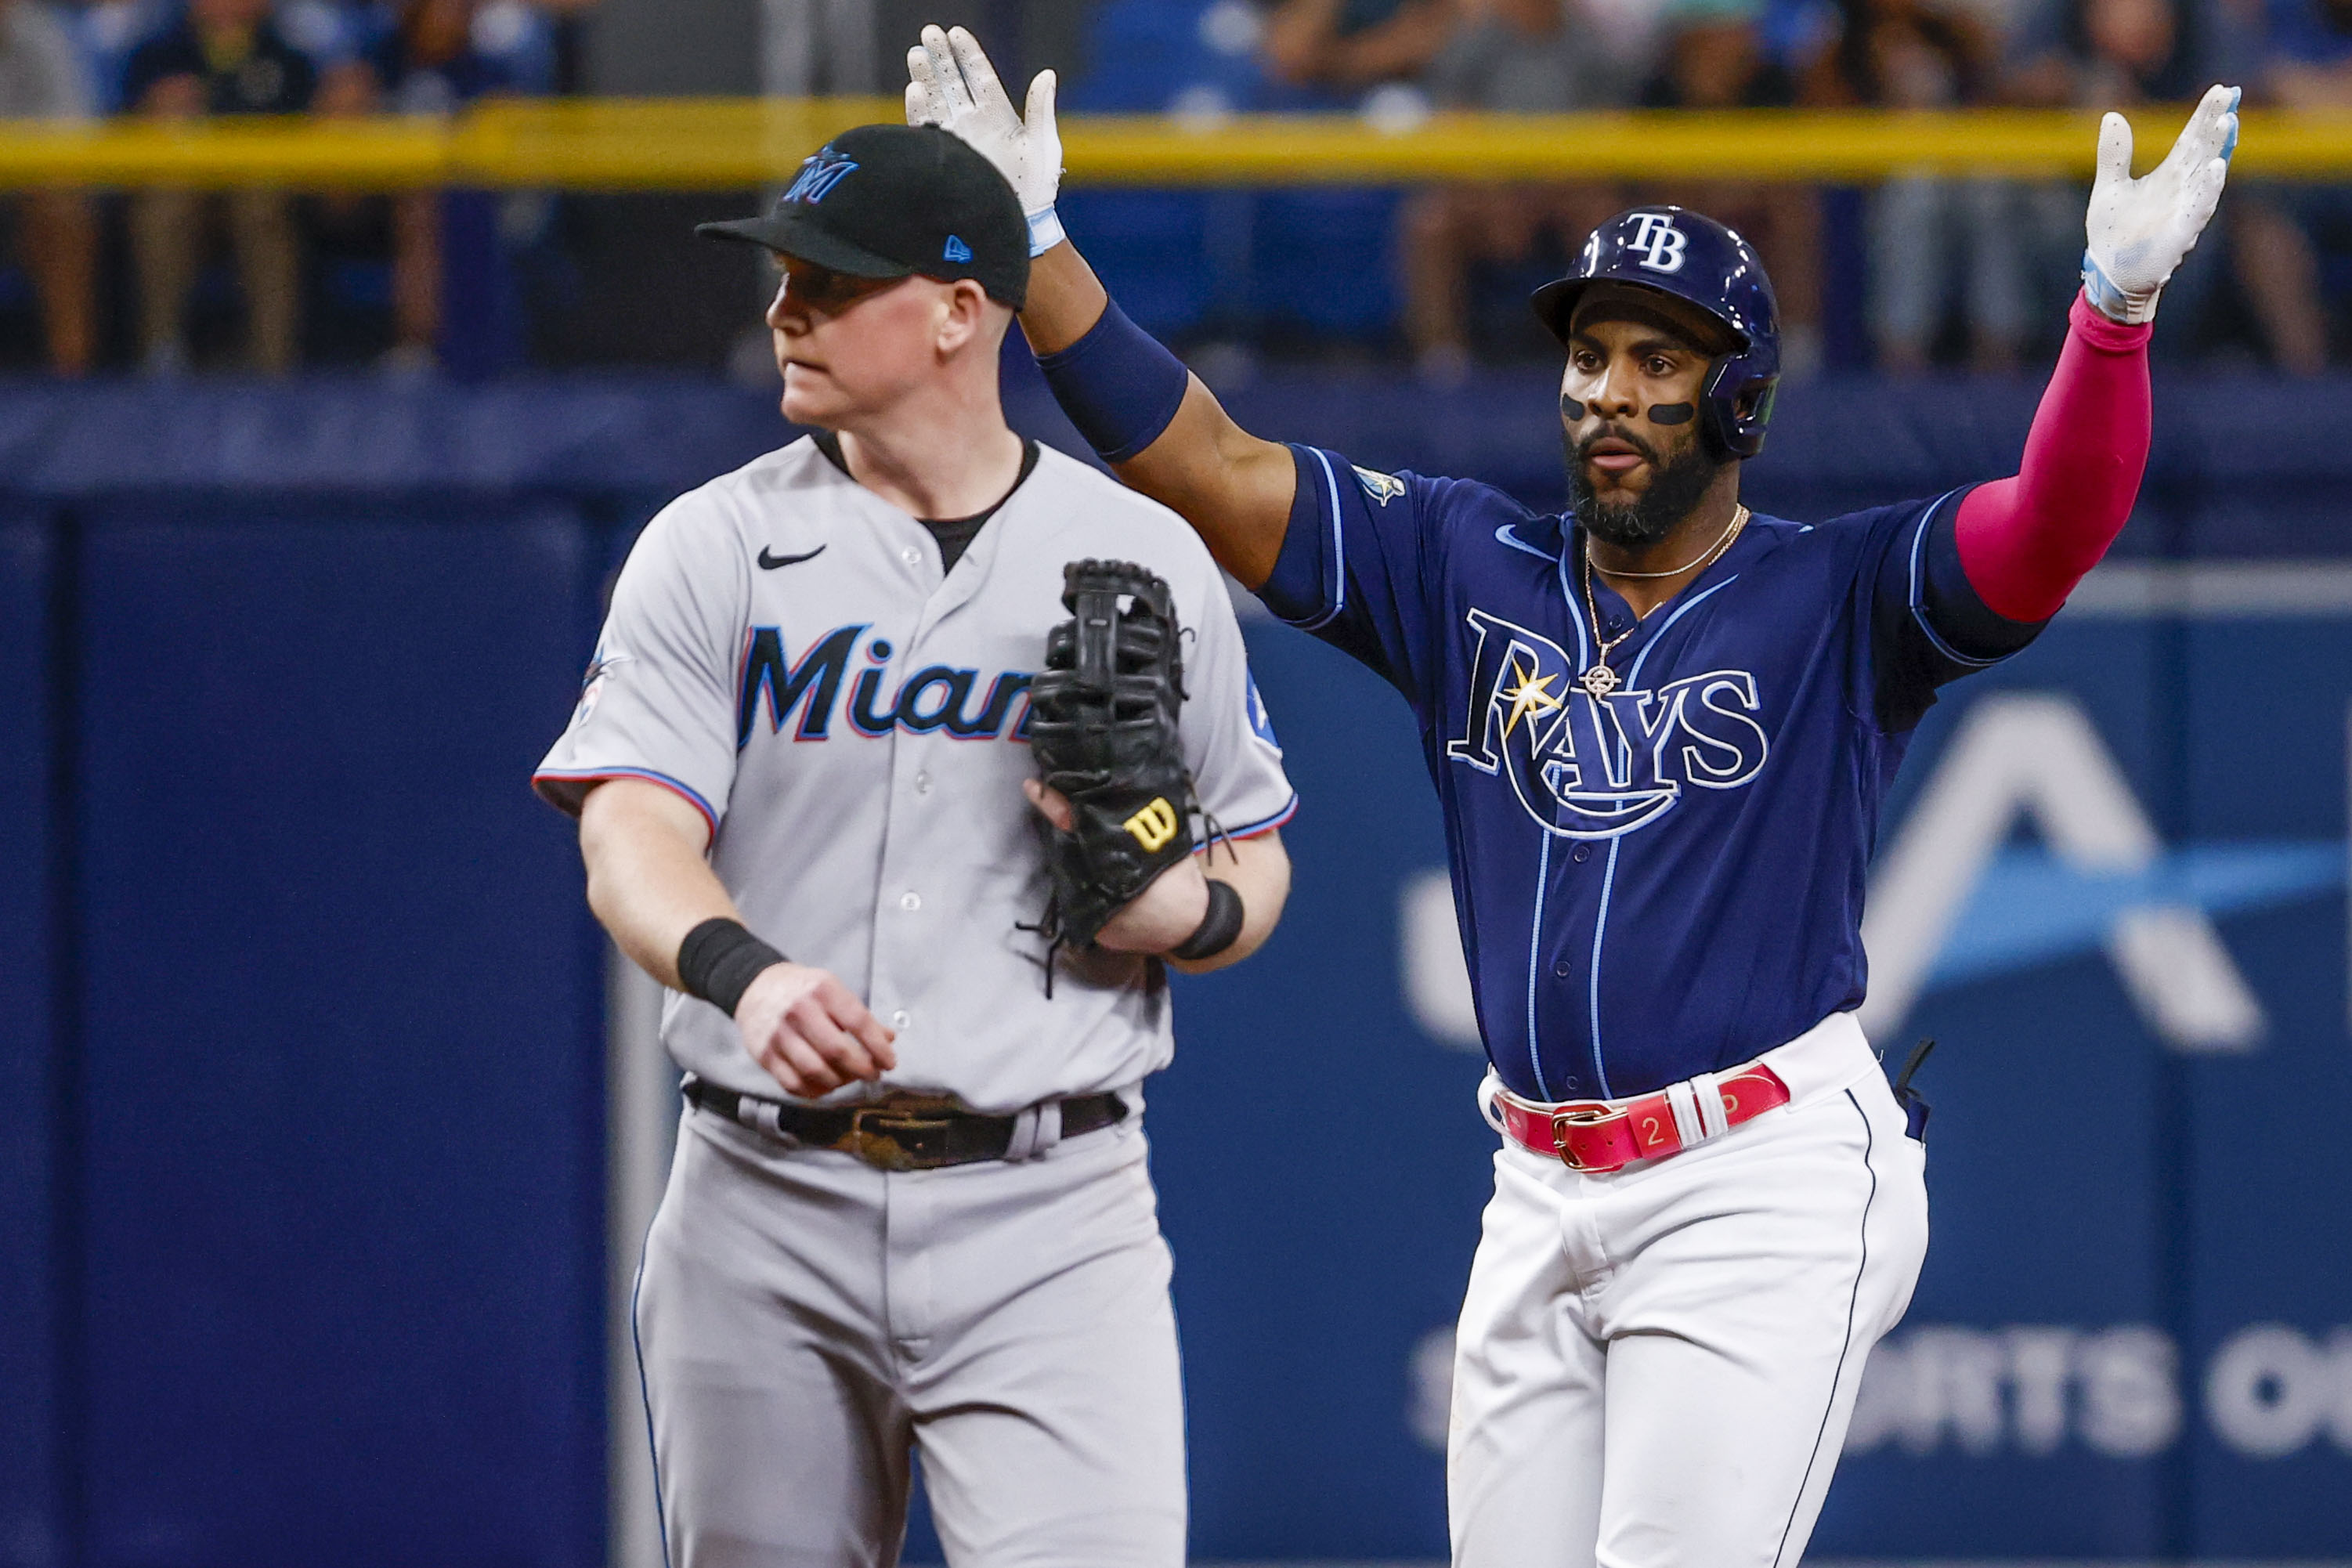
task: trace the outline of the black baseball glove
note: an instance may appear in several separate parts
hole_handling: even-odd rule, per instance
[[[1029,735],[1043,783],[1066,797],[1074,813],[1071,831],[1045,828],[1052,898],[1041,929],[1055,943],[1089,948],[1104,925],[1162,872],[1192,853],[1195,799],[1177,723],[1184,697],[1179,626],[1168,584],[1144,567],[1129,563],[1087,560],[1067,564],[1063,602],[1075,615],[1048,634],[1044,670],[1032,682]]]

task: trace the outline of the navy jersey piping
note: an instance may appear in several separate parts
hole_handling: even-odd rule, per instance
[[[1533,917],[1531,924],[1527,994],[1527,1049],[1530,1068],[1541,1098],[1548,1100],[1553,1096],[1542,1066],[1538,1028],[1538,1008],[1539,980],[1542,970],[1543,912],[1548,890],[1549,847],[1554,836],[1547,831],[1541,837]]]
[[[1538,1016],[1542,963],[1544,910],[1548,896],[1549,848],[1555,835],[1547,830],[1542,834],[1531,923],[1528,963],[1526,1048],[1531,1072],[1541,1096],[1549,1100],[1552,1093],[1542,1065]],[[1566,544],[1557,558],[1544,553],[1517,538],[1511,523],[1497,530],[1496,538],[1511,547],[1553,563],[1567,604],[1575,610],[1575,597],[1568,585]],[[1581,613],[1570,616],[1577,631],[1578,662],[1580,671],[1589,655]]]
[[[1318,616],[1289,623],[1299,629],[1311,632],[1325,626],[1345,613],[1347,568],[1343,523],[1339,493],[1330,462],[1321,448],[1308,447],[1323,472],[1330,517],[1332,569],[1328,607]]]
[[[1947,659],[1968,669],[1983,669],[2000,662],[2006,654],[1984,659],[1959,653],[1937,632],[1927,616],[1923,564],[1924,548],[1928,526],[1938,510],[1961,489],[1948,491],[1925,509],[1916,528],[1909,561],[1909,608],[1912,617],[1936,651]]]
[[[1588,668],[1589,650],[1583,615],[1579,607],[1577,593],[1570,581],[1568,564],[1569,552],[1565,544],[1557,561],[1557,574],[1563,596],[1571,612],[1570,619],[1577,635],[1579,674]]]
[[[1612,1098],[1603,1059],[1599,996],[1601,957],[1618,857],[1622,837],[1612,839],[1596,921],[1594,938],[1589,969],[1589,1025],[1591,1051],[1601,1099]]]
[[[1605,869],[1588,978],[1590,1048],[1601,1099],[1612,1098],[1604,1066],[1600,998],[1601,963],[1615,872],[1623,837],[1612,837]],[[1679,605],[1637,654],[1625,679],[1629,689],[1636,687],[1648,654],[1659,646],[1675,623],[1705,600],[1738,580],[1737,572]],[[1582,644],[1582,620],[1578,616],[1580,657]],[[1551,834],[1545,835],[1547,849]]]

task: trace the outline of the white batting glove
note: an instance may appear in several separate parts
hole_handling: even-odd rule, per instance
[[[1054,209],[1062,169],[1062,148],[1055,116],[1055,72],[1042,70],[1028,87],[1025,117],[1016,112],[992,65],[971,34],[961,26],[945,32],[933,24],[923,28],[921,45],[908,51],[909,80],[904,100],[909,125],[936,125],[950,131],[986,156],[1014,189],[1029,224],[1033,258],[1064,240],[1065,233]]]
[[[2133,142],[2131,128],[2121,113],[2108,112],[2102,121],[2096,174],[2087,213],[2084,280],[2084,296],[2104,314],[2119,322],[2140,323],[2151,320],[2162,288],[2194,245],[2216,208],[2238,140],[2240,89],[2216,85],[2204,96],[2165,161],[2147,176],[2137,180],[2129,174]]]

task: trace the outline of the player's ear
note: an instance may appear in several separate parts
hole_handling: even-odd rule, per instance
[[[988,297],[988,290],[969,278],[960,278],[952,286],[950,307],[940,321],[940,353],[954,353],[971,342],[990,353],[996,353],[1014,321],[1012,307]]]
[[[974,279],[959,279],[948,285],[939,327],[939,347],[942,355],[956,353],[975,342],[992,350],[1001,342],[1012,318],[1010,310],[990,299],[982,286]]]

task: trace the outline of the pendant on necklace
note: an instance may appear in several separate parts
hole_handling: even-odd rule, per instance
[[[1579,682],[1588,693],[1596,698],[1605,698],[1617,688],[1620,682],[1617,673],[1605,663],[1595,663],[1580,674]]]

